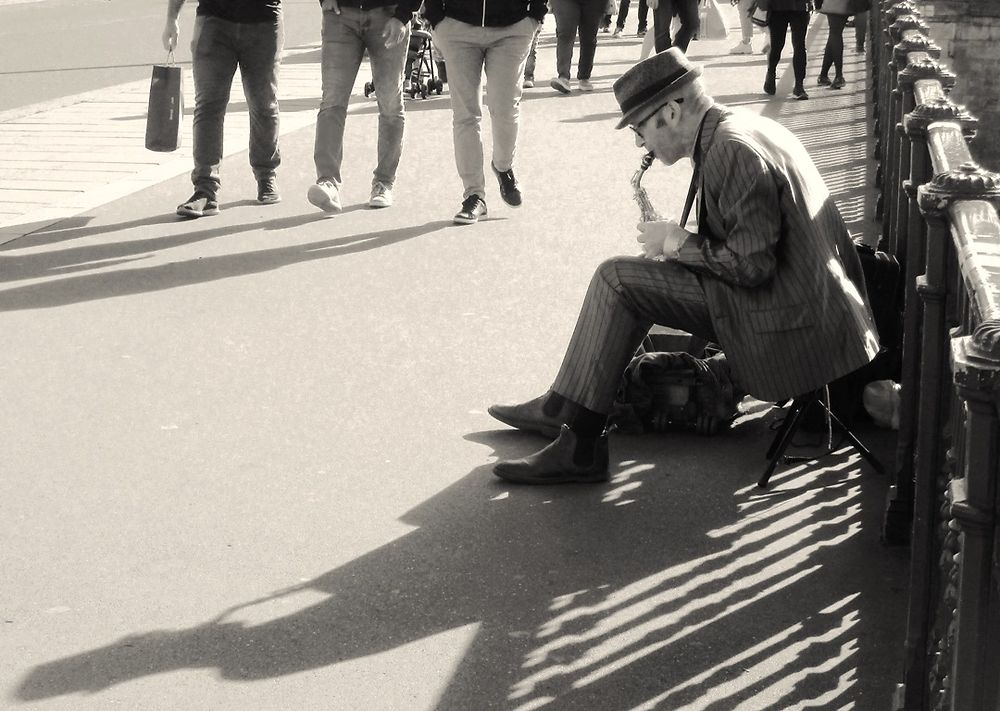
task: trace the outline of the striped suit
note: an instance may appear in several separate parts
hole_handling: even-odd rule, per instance
[[[596,412],[610,412],[622,372],[653,323],[680,329],[719,343],[725,351],[736,382],[752,396],[775,402],[811,391],[870,362],[878,350],[876,331],[867,305],[860,262],[836,205],[806,150],[794,135],[772,120],[714,105],[705,116],[693,158],[701,173],[699,231],[682,244],[676,259],[660,262],[631,257],[612,258],[601,265],[593,277],[578,321],[552,390]]]

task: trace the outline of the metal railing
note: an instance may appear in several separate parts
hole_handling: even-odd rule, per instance
[[[881,2],[870,15],[879,216],[882,222],[880,248],[897,256],[905,276],[900,417],[893,488],[886,508],[883,535],[890,542],[910,541],[911,565],[903,676],[893,705],[895,709],[977,711],[1000,708],[1000,539],[997,480],[1000,475],[1000,220],[1000,176],[976,165],[967,142],[975,134],[976,120],[947,97],[957,78],[940,63],[941,49],[932,41],[921,1]]]

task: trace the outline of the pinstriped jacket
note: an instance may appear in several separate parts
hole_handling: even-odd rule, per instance
[[[787,129],[769,119],[715,105],[706,114],[693,158],[701,173],[699,233],[682,243],[676,258],[688,268],[704,276],[702,282],[715,333],[725,351],[737,382],[756,398],[778,401],[813,390],[870,362],[878,350],[877,334],[868,305],[860,262],[846,226],[820,174],[800,141]]]

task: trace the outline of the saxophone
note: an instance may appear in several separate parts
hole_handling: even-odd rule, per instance
[[[645,222],[656,221],[660,221],[663,219],[652,204],[649,198],[647,191],[641,185],[641,181],[645,171],[649,169],[653,162],[655,157],[653,152],[649,152],[642,157],[639,169],[633,175],[630,182],[633,189],[633,198],[639,207],[641,216],[641,221]]]

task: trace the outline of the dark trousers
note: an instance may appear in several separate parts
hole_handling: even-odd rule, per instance
[[[637,12],[638,24],[638,30],[641,32],[647,30],[648,10],[648,6],[646,0],[639,0]],[[630,6],[630,0],[620,0],[617,17],[616,25],[618,29],[624,29]]]
[[[657,53],[664,51],[672,46],[677,46],[681,51],[686,53],[690,41],[698,32],[700,24],[698,0],[660,0],[657,7],[653,12],[654,19],[655,49]],[[675,37],[671,41],[670,30],[672,18],[676,15],[680,22],[680,27]]]
[[[577,79],[590,79],[592,72],[600,21],[606,4],[604,0],[552,0],[551,5],[556,23],[556,66],[558,76],[568,79],[571,74],[571,65],[575,40],[579,34],[579,54],[577,72]]]
[[[793,70],[796,84],[801,85],[805,79],[806,71],[806,37],[810,16],[809,11],[770,11],[768,19],[768,26],[770,38],[770,49],[768,57],[768,74],[774,74],[781,57],[789,27],[791,28],[793,51]]]
[[[283,31],[282,22],[236,23],[209,16],[199,16],[196,20],[192,40],[192,62],[195,91],[195,106],[193,118],[193,146],[194,168],[191,176],[195,189],[216,197],[220,184],[220,168],[223,152],[223,125],[236,68],[240,69],[244,93],[248,103],[250,128],[249,159],[255,177],[259,180],[273,175],[280,162],[278,145],[279,113],[277,89]]]
[[[820,76],[827,77],[831,66],[835,69],[835,77],[841,77],[843,72],[843,52],[844,48],[843,33],[848,19],[848,15],[827,14],[829,32],[821,67]],[[862,33],[862,45],[864,35]]]

